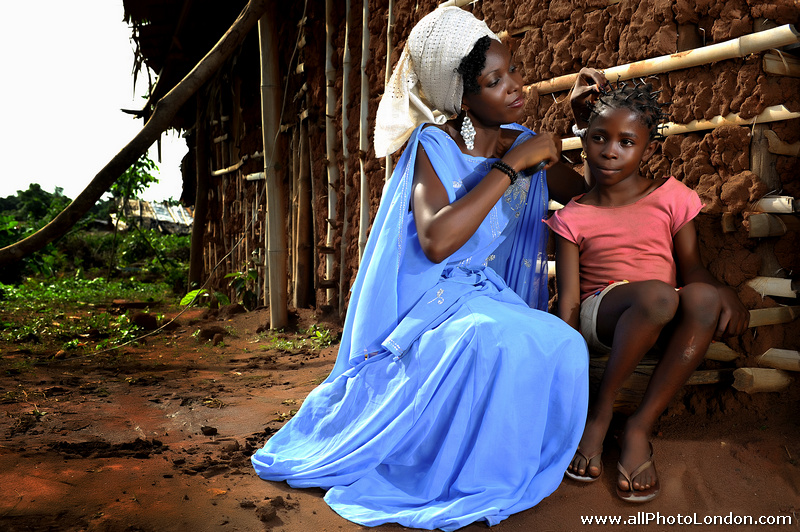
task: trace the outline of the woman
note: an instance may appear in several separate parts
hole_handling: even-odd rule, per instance
[[[519,125],[500,126],[523,119],[522,79],[507,50],[485,24],[459,8],[440,8],[422,19],[413,29],[379,107],[375,137],[376,155],[382,156],[409,142],[385,190],[352,292],[336,366],[328,379],[309,395],[299,412],[251,458],[262,479],[285,480],[293,487],[322,487],[328,504],[344,518],[368,526],[394,521],[408,527],[453,530],[482,519],[492,526],[515,512],[530,508],[556,489],[575,451],[585,422],[588,388],[588,357],[583,339],[565,323],[543,311],[547,302],[544,218],[549,189],[563,202],[584,189],[582,178],[556,162],[560,153],[550,135],[535,135]],[[545,172],[521,172],[544,161],[549,170]]]

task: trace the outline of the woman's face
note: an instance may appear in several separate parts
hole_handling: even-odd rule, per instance
[[[524,115],[524,96],[522,92],[523,80],[520,72],[516,65],[512,63],[511,55],[507,47],[496,40],[492,40],[486,56],[486,62],[484,68],[476,79],[481,90],[476,94],[465,94],[462,100],[465,108],[470,112],[471,117],[483,125],[492,126],[521,121]]]

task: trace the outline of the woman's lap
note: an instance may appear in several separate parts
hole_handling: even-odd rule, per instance
[[[557,487],[583,430],[588,389],[587,356],[582,338],[554,316],[483,296],[468,301],[440,325],[424,333],[400,359],[387,353],[373,357],[311,393],[298,414],[252,458],[262,478],[288,481],[296,487],[319,486],[329,489],[325,500],[343,517],[369,526],[394,521],[406,526],[456,528],[482,518],[493,524],[518,511],[533,506]]]

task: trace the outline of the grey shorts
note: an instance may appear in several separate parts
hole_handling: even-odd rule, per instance
[[[610,284],[602,290],[588,297],[581,303],[580,316],[580,331],[587,343],[589,349],[597,353],[605,355],[611,352],[611,347],[604,344],[599,340],[596,330],[596,326],[598,310],[603,297],[613,288],[619,285],[628,283],[628,281],[619,281]]]

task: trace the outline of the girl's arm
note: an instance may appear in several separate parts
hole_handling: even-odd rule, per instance
[[[504,194],[510,183],[508,175],[494,168],[469,192],[451,204],[446,191],[422,145],[418,144],[411,201],[420,245],[427,258],[433,262],[442,262],[465,244],[472,236],[497,202]],[[502,160],[519,172],[544,160],[552,161],[557,159],[553,139],[546,135],[537,135],[503,156]]]
[[[722,306],[715,338],[720,338],[724,336],[739,336],[747,329],[749,322],[749,313],[731,288],[721,283],[715,278],[711,274],[701,262],[695,226],[692,220],[679,230],[674,239],[674,247],[682,280],[686,284],[697,282],[709,284],[717,288]]]
[[[556,278],[558,297],[558,316],[564,321],[577,330],[580,330],[580,292],[579,269],[579,248],[576,244],[565,239],[559,235],[556,235]]]

